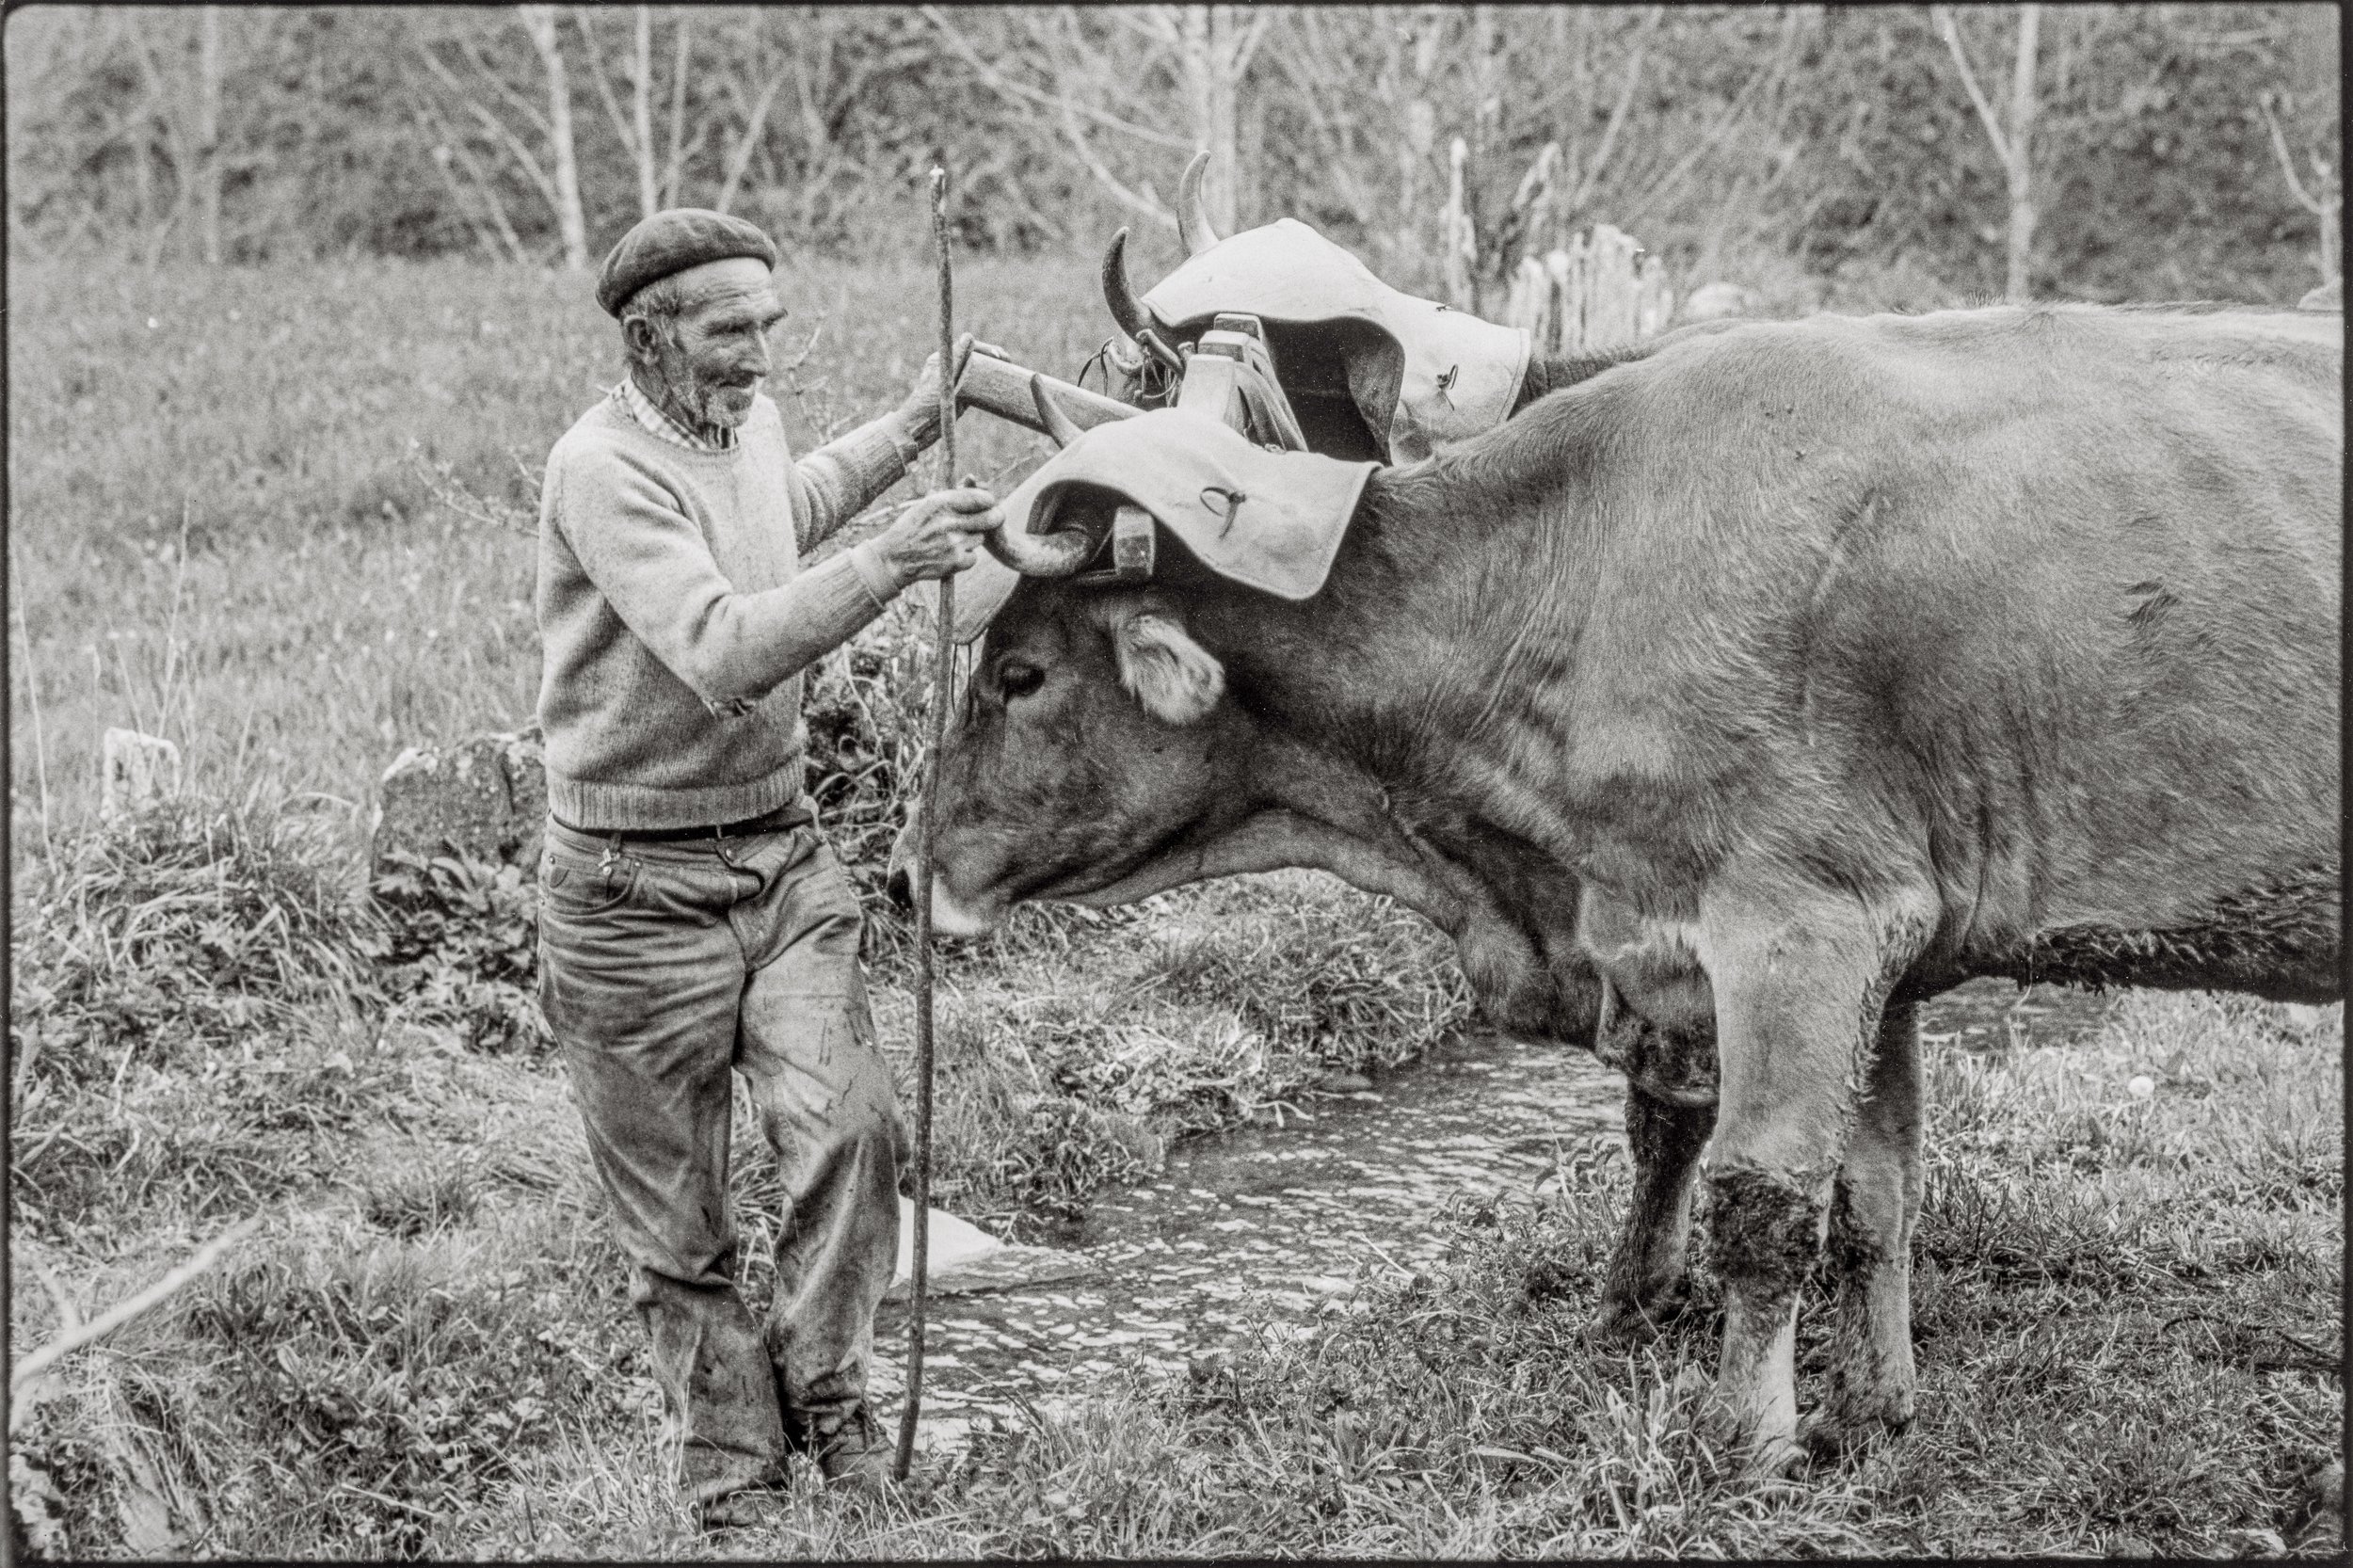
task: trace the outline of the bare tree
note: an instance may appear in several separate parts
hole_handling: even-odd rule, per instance
[[[222,172],[219,120],[221,88],[221,22],[218,6],[207,4],[200,9],[197,94],[197,138],[198,178],[200,183],[200,221],[204,262],[209,265],[218,266],[222,259],[221,226]]]
[[[453,135],[429,99],[412,103],[411,115],[430,150],[429,157],[460,216],[476,236],[477,242],[492,259],[523,263],[528,256],[494,182],[483,169],[460,136]],[[464,171],[467,181],[461,184],[453,168]]]
[[[2258,102],[2276,157],[2294,200],[2317,218],[2316,262],[2324,285],[2341,277],[2342,266],[2340,258],[2342,195],[2339,174],[2316,149],[2306,148],[2313,183],[2309,189],[2299,177],[2275,106],[2275,94],[2265,93]]]
[[[632,158],[636,173],[641,216],[649,216],[675,200],[684,164],[701,145],[708,124],[698,125],[691,144],[685,134],[685,97],[691,52],[689,12],[676,9],[671,16],[672,50],[667,159],[658,153],[654,130],[654,19],[651,6],[633,6],[632,45],[625,68],[630,86],[630,106],[625,115],[614,90],[591,21],[592,8],[575,5],[572,14],[585,47],[592,80],[619,141]]]
[[[1089,9],[1066,6],[1050,12],[1014,9],[1003,13],[1007,47],[982,51],[943,7],[925,6],[921,12],[986,88],[1011,101],[1051,111],[1068,150],[1094,181],[1123,207],[1175,228],[1175,219],[1147,179],[1124,178],[1115,164],[1128,159],[1105,155],[1096,133],[1112,132],[1129,152],[1159,166],[1201,148],[1212,155],[1203,189],[1213,228],[1228,233],[1237,226],[1243,174],[1239,107],[1241,87],[1277,13],[1273,8],[1164,5]]]
[[[553,5],[528,5],[518,7],[524,26],[541,60],[549,87],[548,136],[553,167],[553,197],[566,267],[582,271],[588,265],[584,216],[579,188],[577,152],[571,120],[568,76],[557,38]]]
[[[538,109],[509,83],[475,34],[459,28],[440,39],[419,40],[415,55],[448,95],[456,110],[473,120],[490,144],[502,150],[547,201],[557,221],[563,264],[575,271],[587,267],[585,219],[581,197],[568,68],[562,53],[553,5],[517,6],[519,21],[539,60],[546,84],[546,110]],[[509,120],[510,117],[536,135],[548,150],[545,163]],[[443,58],[440,44],[447,44],[457,66]]]
[[[730,212],[756,151],[760,146],[773,104],[795,71],[791,52],[772,49],[761,13],[755,11],[744,28],[740,48],[722,51],[718,77],[736,113],[738,124],[734,143],[726,157],[720,185],[712,204],[721,213]]]
[[[145,262],[151,267],[159,264],[168,237],[184,215],[198,182],[191,176],[196,163],[191,114],[184,107],[189,94],[176,90],[148,40],[149,24],[142,19],[120,13],[122,23],[120,32],[138,62],[147,95],[136,112],[142,134],[136,143],[135,163],[141,215],[147,226]],[[159,201],[153,188],[153,163],[158,151],[173,173],[170,207],[158,217],[154,215]]]
[[[1177,56],[1195,144],[1211,154],[1203,183],[1203,195],[1214,228],[1230,235],[1239,225],[1240,169],[1237,133],[1237,102],[1241,84],[1276,12],[1261,8],[1245,8],[1227,5],[1188,5],[1180,7],[1155,7],[1145,12]]]
[[[2037,218],[2032,178],[2032,141],[2038,106],[2036,71],[2041,8],[2030,0],[2019,6],[2009,115],[2006,125],[1978,85],[1950,7],[1931,8],[1935,23],[2006,175],[2009,199],[2006,300],[2023,303],[2031,297],[2030,264]]]

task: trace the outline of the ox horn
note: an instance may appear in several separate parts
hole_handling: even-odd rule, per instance
[[[1059,447],[1068,447],[1081,433],[1080,429],[1059,406],[1048,392],[1041,376],[1033,372],[1030,377],[1030,388],[1034,405],[1046,430]]]
[[[1074,576],[1100,546],[1101,540],[1082,530],[1064,529],[1043,535],[1016,531],[1011,520],[983,536],[985,548],[1000,562],[1024,576],[1056,578]],[[1081,433],[1074,422],[1053,402],[1041,378],[1033,372],[1030,379],[1032,399],[1048,434],[1061,445],[1065,446]]]
[[[1197,153],[1189,165],[1180,182],[1177,204],[1177,216],[1180,238],[1190,257],[1197,257],[1219,243],[1202,197],[1203,177],[1210,159],[1209,152],[1204,151]]]
[[[1146,308],[1133,292],[1127,274],[1124,251],[1129,230],[1123,226],[1116,232],[1101,264],[1101,282],[1108,309],[1122,332],[1159,360],[1172,373],[1182,374],[1183,362],[1160,337]]]
[[[1101,264],[1101,283],[1108,309],[1119,329],[1133,341],[1152,326],[1151,318],[1139,298],[1134,295],[1126,271],[1124,252],[1130,230],[1124,226],[1115,232]]]

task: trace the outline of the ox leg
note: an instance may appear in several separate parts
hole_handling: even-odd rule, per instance
[[[1596,1332],[1608,1337],[1631,1337],[1649,1332],[1682,1307],[1688,1282],[1688,1237],[1700,1158],[1717,1116],[1714,1103],[1687,1106],[1655,1096],[1630,1081],[1625,1109],[1627,1140],[1634,1165],[1633,1190],[1624,1231],[1609,1269],[1597,1314]]]
[[[1833,1179],[1843,1165],[1868,1048],[1877,1033],[1888,979],[1911,957],[1926,919],[1891,920],[1858,904],[1784,885],[1760,890],[1710,892],[1701,910],[1706,963],[1714,991],[1721,1080],[1719,1116],[1708,1163],[1712,1199],[1711,1243],[1727,1294],[1718,1388],[1760,1464],[1779,1468],[1796,1459],[1795,1317],[1800,1291],[1818,1254],[1827,1225]]]
[[[1829,1245],[1839,1289],[1829,1396],[1811,1439],[1818,1448],[1834,1448],[1877,1430],[1900,1431],[1913,1416],[1914,1386],[1910,1303],[1911,1242],[1922,1195],[1922,1069],[1913,1003],[1888,1005],[1878,1031],[1876,1048],[1831,1208]]]

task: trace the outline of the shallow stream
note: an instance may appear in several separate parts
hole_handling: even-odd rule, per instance
[[[1071,1241],[1088,1267],[1083,1275],[1048,1284],[930,1302],[924,1421],[939,1443],[953,1445],[975,1415],[1009,1415],[1019,1401],[1069,1394],[1115,1368],[1142,1366],[1171,1372],[1237,1334],[1257,1297],[1305,1322],[1321,1303],[1347,1291],[1361,1261],[1378,1259],[1409,1270],[1435,1257],[1446,1237],[1434,1219],[1450,1203],[1533,1195],[1561,1163],[1622,1137],[1624,1080],[1581,1051],[1472,1032],[1367,1091],[1303,1099],[1306,1114],[1284,1113],[1282,1127],[1258,1124],[1179,1144],[1156,1181],[1106,1195],[1094,1205]],[[1922,1009],[1929,1051],[2074,1042],[2095,1035],[2109,1004],[2085,993],[1980,980]],[[890,1306],[877,1323],[877,1395],[895,1405],[904,1347],[904,1308]]]

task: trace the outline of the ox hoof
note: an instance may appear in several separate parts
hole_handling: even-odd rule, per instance
[[[1836,1400],[1801,1422],[1800,1439],[1806,1450],[1819,1460],[1830,1461],[1865,1450],[1903,1432],[1913,1419],[1913,1401],[1908,1393],[1864,1400]]]
[[[1743,1475],[1755,1480],[1787,1480],[1800,1476],[1809,1467],[1810,1458],[1807,1448],[1787,1435],[1753,1438],[1748,1445],[1742,1466]]]
[[[1643,1344],[1657,1338],[1667,1325],[1684,1317],[1693,1304],[1688,1278],[1681,1277],[1637,1292],[1611,1291],[1605,1294],[1597,1307],[1589,1332],[1597,1341],[1613,1344]]]
[[[1800,1475],[1810,1465],[1810,1452],[1793,1433],[1785,1432],[1761,1432],[1722,1399],[1720,1390],[1703,1405],[1695,1419],[1696,1432],[1721,1448],[1741,1475],[1751,1480],[1787,1479]]]

